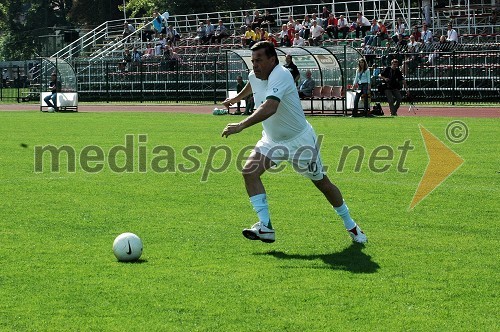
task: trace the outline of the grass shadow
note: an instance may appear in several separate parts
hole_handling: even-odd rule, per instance
[[[376,273],[380,267],[379,264],[373,261],[370,256],[362,252],[364,244],[354,243],[340,252],[338,252],[327,254],[309,255],[293,254],[289,254],[279,251],[271,251],[264,253],[259,253],[255,255],[268,255],[279,259],[294,260],[305,260],[309,261],[321,259],[330,269],[348,271],[352,273]]]

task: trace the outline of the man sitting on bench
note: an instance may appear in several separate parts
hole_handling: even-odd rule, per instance
[[[51,81],[49,84],[49,89],[52,93],[44,98],[45,103],[49,106],[49,112],[52,108],[56,113],[58,111],[57,102],[57,92],[61,92],[61,82],[57,80],[57,75],[55,72],[51,74]]]

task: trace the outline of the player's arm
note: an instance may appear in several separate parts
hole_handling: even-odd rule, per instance
[[[226,126],[222,133],[222,136],[228,137],[229,135],[238,133],[245,129],[263,121],[275,114],[279,105],[279,100],[273,99],[268,99],[256,109],[251,116],[247,117],[243,120],[238,123],[231,123]]]
[[[245,86],[235,97],[231,98],[227,98],[223,103],[223,105],[227,108],[228,108],[233,104],[240,102],[241,100],[245,98],[252,93],[252,89],[250,84],[248,81]]]

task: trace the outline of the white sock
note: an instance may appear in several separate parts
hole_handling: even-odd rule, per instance
[[[250,197],[250,201],[253,207],[256,212],[260,222],[267,227],[271,228],[269,213],[269,211],[266,194],[264,193],[265,194],[260,194]]]
[[[343,204],[339,207],[334,207],[334,208],[338,215],[342,218],[344,225],[347,230],[353,229],[356,225],[356,224],[349,214],[349,210],[344,201]]]

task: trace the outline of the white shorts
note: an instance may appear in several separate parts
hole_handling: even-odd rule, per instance
[[[269,158],[277,165],[284,161],[290,162],[296,172],[312,180],[321,180],[324,176],[323,166],[317,143],[317,137],[312,127],[308,124],[307,128],[301,133],[293,139],[287,141],[277,142],[271,140],[263,130],[262,137],[257,143],[253,150]]]

